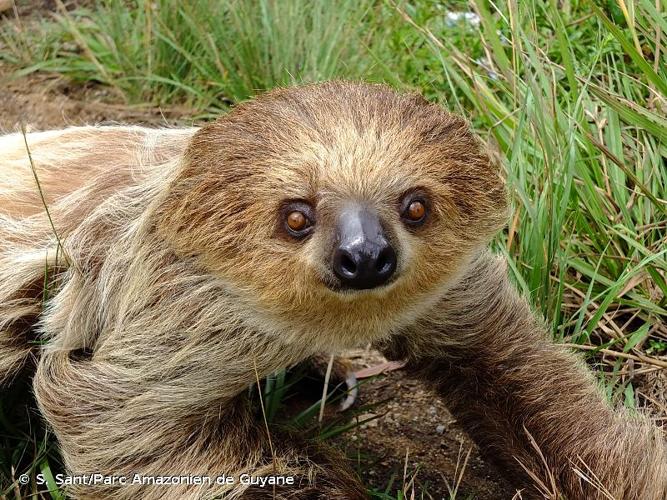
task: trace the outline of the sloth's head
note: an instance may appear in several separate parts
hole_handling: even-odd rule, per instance
[[[306,331],[327,337],[337,345],[369,341],[413,318],[438,299],[468,260],[504,223],[506,197],[499,174],[464,121],[416,95],[399,94],[386,86],[339,82],[274,90],[242,105],[196,133],[164,206],[163,232],[182,254],[198,259],[203,268],[223,279],[237,299],[250,305],[264,328],[293,332],[296,339]]]

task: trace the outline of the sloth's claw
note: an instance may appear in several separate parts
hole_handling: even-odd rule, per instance
[[[327,392],[335,390],[335,395],[342,398],[337,411],[344,411],[348,409],[356,402],[359,392],[357,377],[353,369],[351,362],[345,358],[336,356],[334,359],[328,379],[328,387]],[[322,396],[322,384],[327,378],[328,367],[331,356],[325,353],[321,353],[312,356],[301,363],[300,366],[306,376],[303,381],[301,388],[311,392],[313,396]]]
[[[347,394],[345,398],[341,403],[339,411],[344,411],[350,408],[355,402],[359,392],[358,387],[358,383],[356,375],[352,372],[347,372],[345,379],[345,383],[347,387]]]

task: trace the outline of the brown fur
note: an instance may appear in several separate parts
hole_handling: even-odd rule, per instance
[[[33,357],[38,358],[33,384],[41,411],[58,438],[68,470],[74,473],[132,474],[284,474],[298,476],[299,487],[275,491],[278,498],[362,498],[364,490],[333,451],[274,434],[270,442],[245,390],[259,378],[316,354],[374,342],[393,357],[407,357],[415,374],[431,380],[476,440],[504,466],[517,472],[517,460],[539,475],[542,466],[523,429],[528,430],[557,475],[558,487],[574,498],[599,496],[572,472],[582,459],[617,498],[660,499],[667,493],[665,445],[657,430],[640,418],[610,409],[577,359],[546,340],[545,331],[509,285],[502,265],[482,250],[505,220],[505,192],[497,171],[464,121],[413,95],[400,95],[383,86],[335,82],[273,91],[240,106],[203,129],[153,130],[134,127],[78,128],[27,136],[34,162],[63,250],[59,248],[35,187],[21,134],[0,137],[0,379],[6,382]],[[362,201],[378,212],[399,255],[397,281],[379,289],[352,293],[335,291],[324,285],[334,279],[328,266],[335,216],[349,199]],[[274,491],[231,487],[75,487],[69,492],[76,497],[148,498],[229,496],[272,497]],[[316,231],[303,242],[288,238],[277,219],[284,201],[294,199],[307,200],[317,208]],[[397,205],[403,193],[417,187],[430,194],[433,208],[426,225],[409,231],[400,221]],[[39,351],[27,341],[34,336],[48,341]],[[524,475],[514,474],[518,485],[527,485]],[[49,291],[42,291],[47,268]]]
[[[590,372],[576,355],[550,341],[546,328],[532,314],[526,301],[518,295],[507,278],[503,259],[484,253],[473,264],[465,277],[443,297],[442,305],[421,318],[400,336],[395,336],[381,346],[388,358],[408,359],[408,370],[429,383],[442,396],[451,412],[474,439],[487,457],[501,467],[515,484],[526,488],[523,498],[550,498],[587,499],[658,500],[667,498],[667,447],[663,433],[645,418],[623,409],[612,409],[603,396]]]

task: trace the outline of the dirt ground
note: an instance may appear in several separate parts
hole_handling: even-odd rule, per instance
[[[360,457],[357,469],[365,483],[383,491],[393,479],[391,492],[395,495],[397,489],[403,489],[406,498],[422,498],[445,499],[454,498],[450,493],[458,486],[457,500],[471,498],[483,500],[511,499],[515,493],[490,466],[480,458],[476,448],[467,435],[457,426],[456,421],[441,401],[421,383],[407,377],[399,368],[361,385],[357,405],[377,407],[356,417],[361,421],[377,417],[335,440],[335,444],[352,457]],[[343,353],[358,370],[383,364],[384,358],[377,352],[360,350]]]
[[[354,458],[354,464],[366,484],[382,492],[391,484],[391,494],[407,485],[408,494],[414,490],[415,498],[450,498],[448,487],[454,488],[460,480],[457,498],[496,499],[512,498],[513,493],[496,473],[480,459],[474,447],[441,402],[418,383],[407,379],[401,371],[396,370],[362,385],[356,407],[374,405],[373,411],[360,416],[361,420],[378,417],[334,439],[332,443]],[[120,123],[144,124],[155,126],[193,124],[186,109],[162,109],[126,106],[114,99],[107,90],[98,86],[80,87],[49,75],[34,75],[16,80],[8,80],[10,69],[0,66],[0,132],[18,131],[22,122],[31,130],[41,130],[81,124]],[[377,353],[360,351],[346,354],[358,369],[374,366],[384,361]]]

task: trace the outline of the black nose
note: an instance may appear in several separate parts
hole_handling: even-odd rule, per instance
[[[370,289],[385,284],[395,272],[397,261],[396,252],[385,237],[379,218],[372,212],[356,206],[346,207],[340,216],[337,236],[338,244],[334,251],[332,265],[334,273],[340,280],[343,287],[357,289]]]
[[[344,286],[356,289],[371,289],[386,283],[395,271],[396,265],[396,254],[391,245],[387,244],[381,248],[365,248],[361,246],[349,248],[339,247],[336,251],[334,257],[334,271]]]

